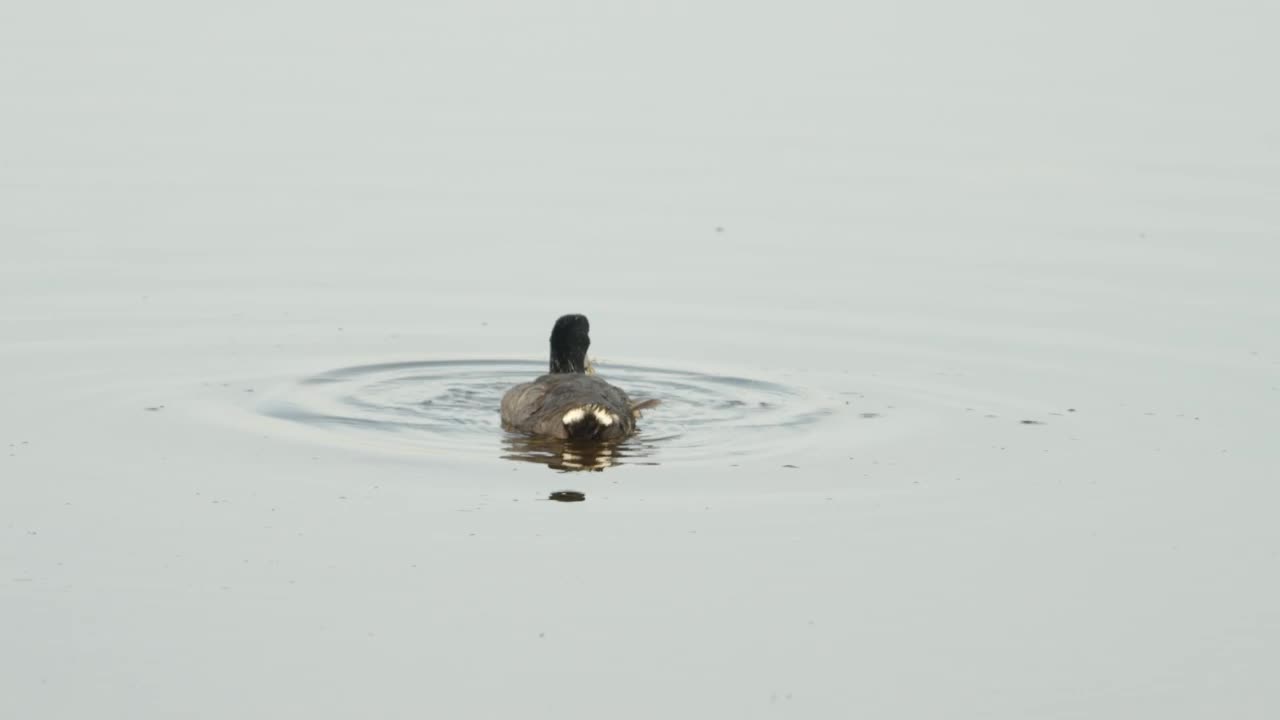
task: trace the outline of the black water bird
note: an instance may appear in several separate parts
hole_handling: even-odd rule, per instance
[[[501,401],[501,417],[505,429],[541,436],[570,440],[614,440],[626,437],[634,432],[641,410],[658,405],[658,400],[633,402],[624,391],[591,373],[586,356],[590,343],[588,319],[582,315],[573,314],[560,317],[554,325],[550,338],[550,372],[530,382],[517,385],[506,392]]]

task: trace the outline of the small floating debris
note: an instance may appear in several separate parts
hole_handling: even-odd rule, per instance
[[[553,501],[564,502],[580,502],[585,500],[585,495],[583,492],[567,490],[555,491],[550,494],[548,499]]]

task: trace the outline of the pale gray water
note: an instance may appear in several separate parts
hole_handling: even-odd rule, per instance
[[[396,446],[403,452],[465,455],[482,467],[496,455],[510,456],[522,436],[503,431],[495,410],[505,389],[546,372],[545,363],[491,360],[457,360],[398,363],[345,368],[310,377],[265,403],[263,410],[267,415],[315,427],[334,426],[340,431],[322,440],[329,443],[363,439],[369,446]],[[771,445],[785,447],[804,441],[812,432],[811,425],[833,417],[841,401],[771,382],[647,367],[609,366],[608,378],[638,399],[657,399],[664,404],[645,415],[637,433],[616,450],[633,461],[649,462],[729,459],[755,454]]]
[[[1280,323],[1280,106],[1273,92],[1275,7],[1094,3],[1054,9],[1000,3],[750,7],[718,2],[642,6],[381,4],[347,10],[286,3],[194,9],[133,2],[11,7],[0,21],[0,392],[0,717],[257,717],[1274,717],[1280,702],[1270,677],[1280,662],[1280,537],[1275,524]],[[589,314],[600,371],[635,393],[663,396],[635,441],[598,473],[549,472],[500,431],[495,404],[503,388],[541,370],[551,321],[566,311]],[[546,502],[553,491],[582,491],[585,503]]]

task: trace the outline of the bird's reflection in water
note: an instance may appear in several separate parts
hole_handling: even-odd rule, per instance
[[[560,471],[602,471],[607,468],[629,462],[636,449],[627,443],[615,443],[572,441],[530,436],[508,433],[504,440],[504,459],[541,464]]]

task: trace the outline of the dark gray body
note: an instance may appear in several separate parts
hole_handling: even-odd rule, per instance
[[[562,439],[586,439],[607,440],[624,438],[634,432],[637,409],[625,392],[597,376],[580,373],[555,373],[544,375],[531,382],[518,385],[506,392],[501,403],[502,422],[507,429]],[[566,415],[570,416],[570,422],[566,422]]]

